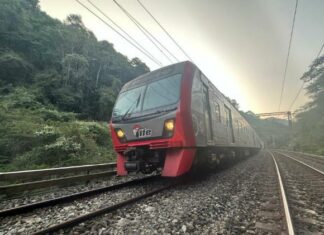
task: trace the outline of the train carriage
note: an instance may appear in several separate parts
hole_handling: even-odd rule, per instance
[[[114,148],[117,153],[117,171],[119,175],[125,175],[131,172],[151,173],[156,170],[162,171],[163,176],[175,177],[190,171],[198,150],[208,150],[218,153],[245,151],[246,152],[254,152],[261,148],[262,142],[248,123],[225,97],[193,63],[187,61],[165,67],[143,75],[130,81],[122,87],[113,110],[110,125]],[[210,157],[207,153],[206,158]]]

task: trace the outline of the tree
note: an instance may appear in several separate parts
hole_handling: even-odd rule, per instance
[[[6,83],[18,84],[20,83],[21,84],[29,82],[32,74],[32,66],[27,62],[20,56],[17,54],[13,52],[6,52],[2,54],[0,54],[0,80],[4,81]]]
[[[295,132],[294,137],[292,141],[291,146],[295,149],[308,152],[313,152],[319,154],[324,154],[324,131],[323,133],[324,127],[324,55],[314,61],[307,72],[305,72],[301,79],[305,82],[306,86],[306,90],[311,99],[300,111],[296,116],[297,120],[295,127]]]
[[[79,113],[79,117],[86,119],[106,119],[106,115],[97,115],[105,102],[110,110],[122,85],[129,80],[149,71],[148,67],[137,58],[130,60],[125,56],[115,50],[112,44],[106,41],[98,41],[92,32],[86,28],[80,15],[72,14],[67,16],[64,22],[53,19],[39,9],[38,0],[1,0],[0,20],[0,84],[7,86],[9,82],[16,86],[27,86],[36,88],[38,92],[38,100],[47,105],[53,105],[61,110]],[[113,95],[104,95],[103,90]],[[110,113],[109,109],[103,113]]]
[[[63,83],[66,85],[71,85],[75,88],[78,88],[84,84],[86,80],[89,66],[89,64],[87,60],[84,56],[77,54],[67,54],[64,58],[62,62],[64,78],[65,82]]]

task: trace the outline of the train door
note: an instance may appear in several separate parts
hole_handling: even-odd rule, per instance
[[[233,143],[235,142],[233,126],[232,118],[232,114],[230,108],[228,108],[225,104],[225,111],[226,125],[228,130],[229,140]]]
[[[204,116],[206,128],[207,142],[212,141],[213,139],[212,121],[211,116],[209,97],[208,91],[208,87],[204,84],[203,85],[203,96],[204,112]]]

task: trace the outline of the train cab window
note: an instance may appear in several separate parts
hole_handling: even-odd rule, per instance
[[[181,74],[178,74],[173,76],[153,82],[149,84],[148,85],[145,93],[145,97],[143,105],[143,111],[158,107],[160,107],[174,104],[178,102],[180,94]]]

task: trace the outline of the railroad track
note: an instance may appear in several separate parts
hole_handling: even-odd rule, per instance
[[[24,213],[29,213],[34,210],[43,208],[45,209],[56,205],[65,204],[69,202],[103,193],[104,193],[132,186],[140,185],[144,182],[148,182],[155,179],[160,179],[159,175],[145,177],[140,179],[132,180],[122,183],[89,191],[71,195],[49,200],[26,205],[1,211],[0,212],[0,218],[3,222],[6,218],[7,220],[14,217],[16,219]],[[88,213],[83,214],[75,217],[69,220],[45,226],[37,231],[32,231],[33,234],[43,234],[52,233],[61,229],[68,228],[72,227],[82,222],[92,219],[97,216],[109,213],[133,203],[143,199],[151,196],[169,188],[179,184],[182,180],[174,180],[165,184],[160,187],[147,191],[137,196],[131,197],[119,202],[112,205],[102,206],[99,208]],[[29,230],[28,233],[32,233]]]
[[[32,170],[0,173],[0,195],[3,197],[9,197],[19,195],[21,195],[25,192],[37,191],[47,188],[55,186],[65,186],[73,184],[100,178],[105,177],[116,175],[116,163],[105,163],[103,164],[99,164],[54,168],[36,170]]]
[[[324,172],[315,167],[309,162],[305,163],[301,158],[297,158],[290,153],[289,154],[278,151],[270,152],[269,153],[272,157],[275,165],[279,183],[281,204],[282,205],[280,218],[282,223],[281,229],[284,233],[293,234],[307,234],[311,233],[320,234],[324,233],[324,183]],[[311,161],[309,158],[307,161]]]
[[[298,160],[323,172],[324,170],[324,156],[322,156],[310,154],[305,153],[288,151],[282,150],[274,150],[277,152],[293,159],[294,160]]]

